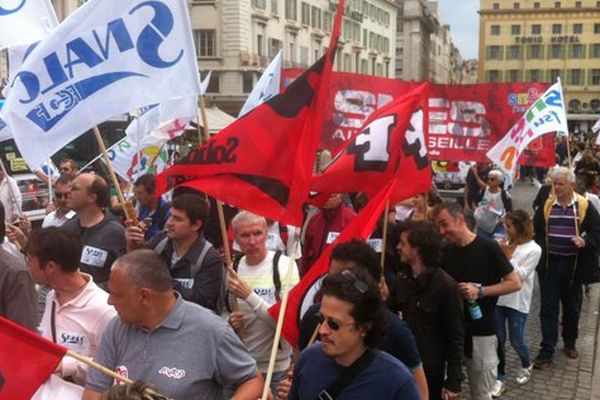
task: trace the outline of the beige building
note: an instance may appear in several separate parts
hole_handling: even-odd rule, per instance
[[[308,67],[321,57],[328,46],[337,2],[326,0],[208,0],[191,2],[191,17],[197,49],[200,70],[213,72],[207,96],[211,102],[231,113],[237,113],[264,69],[279,50],[283,50],[284,67]],[[383,0],[347,0],[341,37],[336,58],[336,70],[387,77],[393,76],[395,67],[394,50],[396,46],[396,8],[393,1]]]
[[[480,82],[512,82],[516,81],[537,82],[554,82],[560,77],[564,89],[570,128],[575,132],[587,132],[593,123],[600,118],[600,0],[565,0],[561,1],[551,0],[532,1],[528,0],[481,0],[480,13],[479,71],[478,76]]]

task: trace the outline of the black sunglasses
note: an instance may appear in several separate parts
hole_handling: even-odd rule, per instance
[[[325,323],[327,323],[327,324],[332,331],[338,331],[344,326],[356,325],[356,322],[343,323],[339,323],[329,317],[324,317],[321,313],[317,313],[316,316],[318,320],[321,325]]]
[[[55,197],[58,198],[67,198],[69,194],[68,192],[55,192]]]

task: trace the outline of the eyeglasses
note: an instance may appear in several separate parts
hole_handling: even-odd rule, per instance
[[[58,198],[67,198],[69,196],[69,192],[56,192],[55,190],[55,197]]]
[[[368,287],[366,283],[356,277],[356,275],[351,271],[347,269],[343,271],[342,270],[341,274],[346,277],[353,279],[353,284],[356,289],[362,294],[366,293],[368,289]]]
[[[337,322],[329,317],[326,317],[319,313],[317,313],[316,316],[318,320],[321,325],[325,323],[327,323],[328,327],[333,331],[338,331],[343,327],[345,326],[356,325],[356,322],[341,323]]]

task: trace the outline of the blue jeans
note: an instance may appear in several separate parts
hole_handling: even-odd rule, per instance
[[[477,228],[475,233],[479,236],[488,239],[492,240],[496,240],[503,237],[506,233],[506,229],[502,223],[498,223],[495,228],[493,232],[488,232],[478,227]]]
[[[559,304],[562,304],[562,336],[566,348],[574,348],[578,333],[578,326],[583,296],[582,285],[578,283],[571,283],[573,268],[575,257],[565,257],[549,255],[547,271],[538,275],[540,286],[541,303],[540,308],[540,314],[542,337],[540,356],[552,359],[558,339]]]
[[[505,354],[506,328],[508,322],[508,334],[511,345],[518,355],[520,359],[522,368],[526,368],[531,365],[531,361],[529,349],[524,340],[524,335],[526,324],[528,314],[523,313],[511,308],[503,306],[497,306],[495,311],[498,342],[498,354],[499,360],[497,378],[499,380],[504,380],[505,374]]]

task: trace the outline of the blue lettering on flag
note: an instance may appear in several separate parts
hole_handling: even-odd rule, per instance
[[[21,1],[15,8],[9,9],[4,6],[5,2],[0,1],[0,16],[4,16],[12,14],[17,12],[25,5],[26,1],[27,0],[21,0]]]

